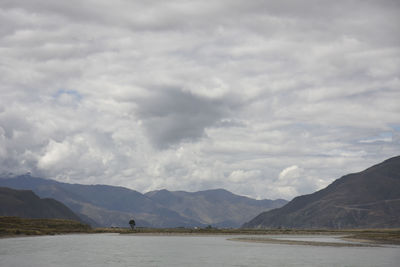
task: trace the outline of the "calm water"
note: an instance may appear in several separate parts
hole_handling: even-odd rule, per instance
[[[73,235],[29,237],[0,239],[0,266],[8,267],[61,266],[151,266],[396,266],[400,266],[400,246],[391,246],[376,248],[363,247],[359,248],[350,247],[346,248],[301,246],[297,245],[265,244],[228,241],[226,236],[141,236],[110,234],[98,234],[94,235]],[[318,237],[330,241],[332,237]],[[314,236],[311,240],[322,241]]]

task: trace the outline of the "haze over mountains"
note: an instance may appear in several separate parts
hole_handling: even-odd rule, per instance
[[[134,217],[138,226],[161,227],[189,227],[210,225],[220,227],[238,227],[258,214],[263,211],[282,206],[288,202],[284,200],[257,200],[233,194],[223,189],[209,190],[197,192],[171,191],[163,190],[149,192],[145,194],[122,187],[102,185],[87,185],[62,183],[57,181],[33,177],[27,175],[0,178],[0,186],[4,186],[17,189],[28,189],[33,191],[41,197],[52,198],[62,202],[70,208],[85,221],[93,226],[127,226],[128,221]]]
[[[282,206],[288,202],[282,199],[274,200],[257,200],[246,197],[236,195],[224,189],[215,189],[196,192],[174,191],[161,190],[149,192],[144,194],[161,205],[164,205],[170,209],[178,213],[191,218],[203,224],[211,224],[220,227],[239,227],[238,222],[242,221],[257,214],[257,210],[266,210]]]
[[[334,228],[338,229],[343,228],[381,228],[400,227],[400,156],[396,156],[361,172],[346,175],[335,181],[327,187],[312,194],[300,196],[295,198],[283,207],[262,213],[247,223],[242,226],[246,228]]]

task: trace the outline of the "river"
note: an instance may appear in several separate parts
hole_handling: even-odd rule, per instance
[[[0,239],[0,266],[8,267],[83,266],[87,267],[110,266],[116,267],[123,266],[209,266],[364,266],[399,266],[400,260],[400,246],[366,247],[327,247],[241,242],[226,240],[234,236],[152,236],[105,234],[77,234],[69,235],[6,238]],[[326,240],[331,241],[333,237],[312,237],[312,240]]]

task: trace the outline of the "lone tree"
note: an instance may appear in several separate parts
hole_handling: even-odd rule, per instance
[[[129,222],[129,224],[132,230],[134,229],[136,224],[134,219],[131,219]]]

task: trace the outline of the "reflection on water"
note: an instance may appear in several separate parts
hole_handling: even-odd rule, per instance
[[[319,247],[292,245],[251,243],[227,241],[228,236],[144,236],[109,234],[71,235],[12,238],[0,239],[0,266],[18,267],[31,266],[158,266],[397,266],[400,261],[400,246],[351,248]],[[323,241],[320,239],[337,242],[336,238],[328,236],[306,237],[316,241]],[[287,236],[273,236],[273,238],[287,238]]]

